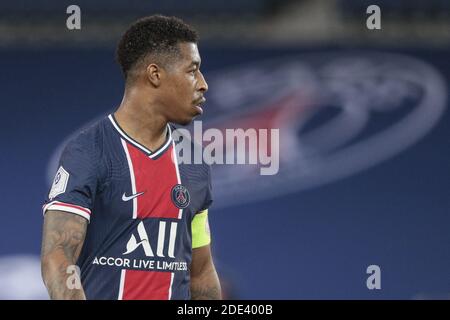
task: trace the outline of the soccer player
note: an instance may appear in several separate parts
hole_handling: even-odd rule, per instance
[[[138,20],[124,33],[117,47],[117,60],[121,67],[125,78],[125,89],[122,102],[116,111],[82,132],[68,143],[62,154],[57,172],[44,207],[44,221],[41,260],[43,279],[51,299],[221,299],[221,289],[211,254],[208,220],[208,208],[212,202],[210,168],[205,164],[178,164],[176,146],[172,138],[174,128],[170,123],[186,125],[203,112],[204,94],[208,88],[200,69],[201,61],[197,46],[198,37],[195,30],[177,18],[155,15]],[[77,281],[77,270],[81,270],[81,278]]]

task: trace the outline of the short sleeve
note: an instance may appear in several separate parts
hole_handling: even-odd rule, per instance
[[[89,222],[91,215],[98,182],[98,171],[96,168],[96,148],[91,145],[87,140],[78,138],[68,143],[62,154],[57,171],[47,198],[43,207],[43,213],[49,210],[58,210],[72,213],[85,217]]]
[[[203,204],[203,205],[199,211],[203,211],[208,209],[211,205],[213,201],[212,191],[212,187],[211,168],[208,164],[207,168],[206,172],[207,172],[205,191],[205,198]]]

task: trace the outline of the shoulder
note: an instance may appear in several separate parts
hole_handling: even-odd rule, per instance
[[[80,152],[83,154],[93,156],[101,152],[103,148],[103,144],[105,125],[105,120],[101,119],[93,123],[82,129],[70,139],[67,143],[65,147],[65,151]]]
[[[86,170],[90,169],[98,171],[102,166],[103,150],[104,149],[103,145],[105,125],[104,121],[100,120],[93,123],[84,128],[74,135],[66,144],[61,155],[61,162],[63,165],[70,166],[73,168],[78,168],[81,170]]]

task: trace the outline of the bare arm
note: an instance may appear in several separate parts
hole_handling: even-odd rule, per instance
[[[209,245],[193,249],[191,268],[190,272],[191,278],[191,300],[218,300],[222,299],[220,282],[212,259],[210,245]]]
[[[67,284],[67,280],[71,275],[68,271],[68,267],[76,264],[85,238],[88,221],[82,217],[71,213],[50,210],[45,214],[44,221],[41,255],[41,269],[43,279],[49,293],[51,299],[59,299],[82,300],[86,299],[83,288],[77,289],[75,288],[71,289]]]

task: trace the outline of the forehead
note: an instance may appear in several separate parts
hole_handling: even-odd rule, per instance
[[[195,63],[199,64],[201,61],[200,55],[198,49],[197,44],[193,43],[180,43],[179,46],[181,59],[181,63],[184,65],[189,65],[193,63]]]

